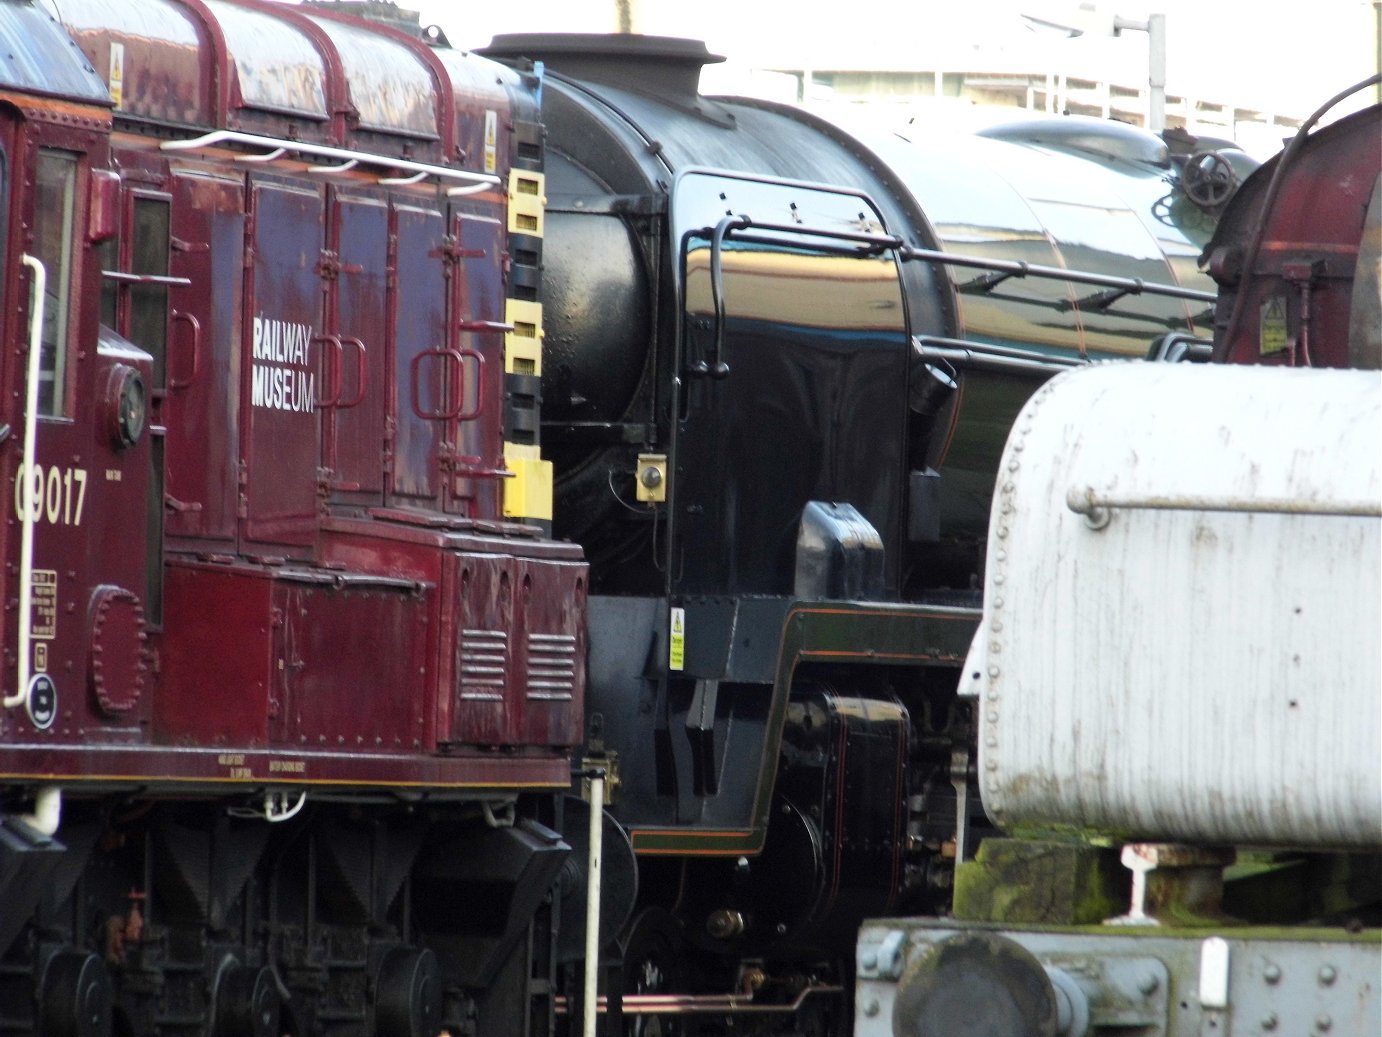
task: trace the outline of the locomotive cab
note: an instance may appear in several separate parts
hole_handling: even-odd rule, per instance
[[[895,479],[880,478],[878,473],[902,471],[908,397],[909,339],[898,263],[874,204],[862,193],[693,170],[678,176],[670,201],[672,237],[677,242],[683,335],[675,358],[669,445],[669,497],[666,562],[672,595],[792,595],[798,533],[808,501],[849,503],[874,531],[884,573],[870,594],[896,596],[904,500]]]
[[[93,246],[113,234],[108,148],[109,110],[105,88],[88,67],[47,88],[68,96],[14,101],[0,108],[0,145],[8,220],[5,236],[4,398],[0,455],[11,518],[0,531],[10,584],[5,594],[18,600],[6,631],[5,741],[74,742],[91,733],[116,743],[136,736],[148,710],[141,693],[145,682],[145,611],[160,582],[147,558],[156,545],[152,440],[148,393],[153,374],[153,356],[101,324],[99,301],[106,273]],[[46,16],[13,10],[10,16],[41,41],[53,42]]]

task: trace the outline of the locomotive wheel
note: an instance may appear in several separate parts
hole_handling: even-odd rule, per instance
[[[39,1032],[48,1037],[110,1037],[112,1025],[113,990],[109,972],[104,962],[95,955],[72,951],[61,951],[51,959],[44,974],[41,1002]]]
[[[389,952],[381,965],[378,978],[375,1011],[375,1034],[379,1037],[433,1037],[439,1026],[442,1008],[442,987],[435,955],[428,949],[417,951],[400,948]]]
[[[684,988],[684,974],[681,961],[682,951],[681,942],[669,915],[661,909],[649,908],[640,913],[631,924],[623,955],[624,995],[672,993]],[[639,1015],[625,1015],[624,1027],[625,1037],[681,1037],[685,1032],[682,1020],[675,1016]]]
[[[232,963],[222,970],[216,989],[213,1034],[217,1037],[279,1037],[280,1027],[281,998],[273,976],[268,968],[257,969]]]

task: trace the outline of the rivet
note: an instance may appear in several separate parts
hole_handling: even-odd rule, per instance
[[[864,1005],[864,1012],[866,1016],[871,1017],[878,1016],[880,1009],[880,1004],[876,998],[869,998]]]
[[[988,748],[993,748],[997,746],[998,742],[997,738],[993,736],[986,737],[986,743],[985,743]]]
[[[1332,1029],[1333,1022],[1332,1017],[1327,1014],[1322,1014],[1316,1018],[1316,1029],[1322,1032],[1326,1032]]]
[[[1148,996],[1156,992],[1160,986],[1160,979],[1155,973],[1149,972],[1142,977],[1139,983],[1139,989],[1141,993]]]
[[[1281,968],[1277,965],[1273,963],[1267,965],[1264,971],[1264,978],[1267,984],[1272,985],[1278,984],[1282,976]]]
[[[988,674],[990,678],[997,678],[1000,673],[999,667],[995,666],[988,667]]]
[[[861,968],[865,970],[873,970],[877,968],[878,960],[876,952],[872,951],[866,951],[861,956],[860,960]]]
[[[1261,1019],[1260,1025],[1263,1030],[1271,1031],[1276,1029],[1279,1023],[1278,1016],[1274,1013],[1269,1013]]]
[[[1326,986],[1332,985],[1337,978],[1337,972],[1335,968],[1329,965],[1325,965],[1319,970],[1318,977],[1320,984]]]

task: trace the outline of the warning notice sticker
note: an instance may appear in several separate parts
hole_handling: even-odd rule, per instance
[[[1273,296],[1265,300],[1261,307],[1259,327],[1259,354],[1265,356],[1285,351],[1288,345],[1288,329],[1286,301],[1283,297]]]

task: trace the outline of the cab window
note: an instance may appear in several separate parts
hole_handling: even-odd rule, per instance
[[[77,169],[77,155],[43,148],[38,154],[32,254],[46,267],[46,293],[41,340],[38,409],[39,415],[62,416],[67,409],[68,339],[70,320],[70,284]]]

